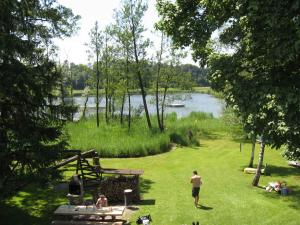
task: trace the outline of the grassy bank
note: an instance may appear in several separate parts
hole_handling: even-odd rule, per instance
[[[209,123],[201,129],[208,131],[200,136],[201,147],[181,147],[163,154],[139,158],[117,159],[101,159],[102,167],[143,169],[144,173],[141,177],[140,187],[143,200],[138,204],[139,209],[130,217],[131,225],[135,224],[136,217],[140,215],[151,214],[154,225],[175,225],[190,224],[194,221],[199,221],[201,225],[209,225],[216,224],[229,225],[236,224],[251,225],[258,224],[263,225],[276,224],[295,225],[299,224],[300,194],[299,178],[300,179],[299,169],[288,166],[286,160],[281,157],[280,152],[267,148],[265,157],[265,161],[270,167],[271,176],[261,176],[260,186],[266,185],[269,181],[285,180],[292,190],[292,194],[286,197],[281,196],[274,192],[270,193],[261,188],[251,187],[251,181],[253,176],[242,172],[243,168],[248,164],[251,148],[250,144],[244,144],[241,153],[239,149],[239,143],[229,137],[226,131]],[[53,211],[61,204],[67,202],[67,189],[57,185],[31,186],[0,202],[0,212],[1,224],[10,225],[48,225],[53,218]],[[194,168],[198,170],[203,179],[203,185],[200,192],[200,200],[201,208],[195,208],[192,201],[189,179]],[[64,172],[67,180],[75,171],[73,170]],[[257,161],[258,151],[256,151],[255,160]],[[92,197],[86,194],[86,198]]]
[[[129,132],[126,125],[120,126],[119,121],[112,122],[107,126],[103,121],[98,129],[96,126],[96,121],[94,117],[74,123],[69,123],[66,128],[70,138],[70,148],[83,150],[94,149],[99,152],[102,157],[137,157],[151,155],[165,152],[170,150],[171,143],[176,143],[185,146],[192,145],[197,146],[199,143],[199,136],[214,131],[227,129],[225,124],[220,120],[213,118],[211,114],[199,113],[192,113],[189,117],[178,119],[175,114],[168,115],[166,119],[166,132],[162,133],[156,128],[149,130],[146,124],[145,117],[141,118],[135,117],[132,122],[132,126]],[[155,117],[152,117],[152,124],[155,124]]]
[[[221,95],[211,89],[210,87],[194,87],[190,90],[184,90],[176,88],[170,88],[168,89],[168,93],[179,93],[194,92],[199,93],[208,94],[219,97]],[[84,90],[73,90],[73,95],[77,96],[81,96],[84,94]],[[134,89],[130,91],[132,95],[133,94],[140,94],[140,90],[138,89]],[[148,89],[147,92],[148,94],[152,94],[152,96],[155,92],[155,90],[153,89]],[[102,95],[105,94],[104,89],[100,89],[100,92],[98,92]],[[91,95],[96,95],[92,93],[91,93]],[[160,90],[163,91],[163,89]]]

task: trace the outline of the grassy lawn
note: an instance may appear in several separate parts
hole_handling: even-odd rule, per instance
[[[255,188],[250,185],[253,175],[244,174],[242,170],[248,163],[250,152],[250,144],[243,145],[243,151],[239,152],[239,143],[232,140],[225,136],[216,134],[209,138],[201,139],[201,146],[193,148],[178,148],[169,152],[158,155],[140,158],[118,159],[102,159],[103,167],[137,168],[144,169],[145,173],[142,177],[141,188],[143,200],[140,205],[140,210],[131,216],[131,220],[133,225],[138,215],[151,214],[155,225],[190,224],[196,220],[202,224],[299,224],[300,194],[300,173],[299,169],[289,167],[278,151],[267,149],[265,159],[270,167],[271,176],[261,176],[260,185],[265,185],[270,181],[285,180],[294,192],[290,196],[284,197],[274,193],[268,193],[260,188]],[[5,225],[16,224],[22,225],[29,224],[48,224],[52,219],[52,213],[57,206],[65,201],[66,190],[53,189],[53,187],[39,187],[31,186],[0,203],[0,223]],[[203,178],[203,185],[200,192],[200,203],[203,207],[198,209],[194,207],[191,195],[191,186],[188,179],[195,168]],[[68,176],[72,173],[68,172]]]
[[[285,180],[293,190],[293,194],[287,197],[282,197],[275,193],[268,193],[264,190],[260,188],[255,188],[250,185],[254,175],[243,174],[242,169],[247,165],[249,157],[250,145],[244,145],[241,154],[239,151],[239,143],[226,139],[219,139],[203,140],[201,148],[182,148],[164,154],[142,158],[137,161],[133,159],[115,160],[104,160],[106,166],[143,168],[145,171],[144,179],[146,184],[143,191],[143,196],[145,204],[137,214],[140,215],[151,213],[156,225],[177,224],[190,224],[197,219],[202,224],[299,224],[300,194],[300,170],[287,166],[286,161],[274,150],[267,150],[265,159],[270,166],[271,176],[262,176],[260,184],[265,185],[270,181]],[[191,197],[191,187],[189,180],[191,173],[196,168],[203,179],[203,185],[200,192],[200,203],[203,207],[199,209],[195,208]],[[147,205],[147,202],[156,202],[152,205]]]

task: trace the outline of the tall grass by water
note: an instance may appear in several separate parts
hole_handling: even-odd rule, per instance
[[[228,128],[223,121],[215,118],[210,114],[199,112],[197,113],[191,113],[190,116],[183,118],[177,118],[175,113],[167,115],[165,123],[166,123],[166,130],[163,134],[156,127],[149,131],[144,117],[135,117],[132,122],[132,126],[129,131],[125,123],[122,127],[119,123],[119,120],[112,121],[107,125],[103,119],[98,129],[96,125],[95,117],[91,117],[85,120],[74,123],[69,123],[66,128],[70,138],[70,149],[79,149],[83,151],[94,149],[99,152],[101,157],[137,157],[157,154],[165,152],[171,149],[171,144],[174,143],[184,146],[198,146],[200,137],[209,133],[221,131]],[[152,124],[155,125],[156,121],[156,117],[152,117]]]

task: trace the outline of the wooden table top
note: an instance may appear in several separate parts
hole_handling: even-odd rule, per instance
[[[55,210],[54,214],[57,215],[89,215],[108,216],[122,216],[125,209],[125,206],[118,206],[106,207],[102,207],[102,209],[98,209],[94,206],[76,205],[78,206],[72,205],[61,205]]]

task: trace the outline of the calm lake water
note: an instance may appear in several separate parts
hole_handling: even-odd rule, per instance
[[[182,93],[178,94],[169,94],[168,96],[167,103],[180,103],[184,104],[184,107],[166,107],[165,110],[166,113],[176,112],[179,117],[183,117],[194,111],[195,112],[203,112],[212,113],[214,117],[219,117],[222,112],[223,106],[224,105],[223,101],[212,96],[207,94],[195,93],[191,93],[185,94]],[[134,112],[135,111],[143,106],[142,99],[141,95],[131,95],[131,104]],[[148,107],[150,114],[156,114],[154,96],[152,95],[147,96],[147,101]],[[88,107],[88,114],[95,114],[95,96],[89,97],[87,105]],[[85,97],[74,97],[75,104],[81,107],[84,105]],[[100,107],[102,107],[101,111],[105,105],[105,98],[101,96],[100,101]],[[128,111],[128,103],[126,100],[124,112],[126,114]],[[82,110],[81,108],[75,117],[79,117]]]

